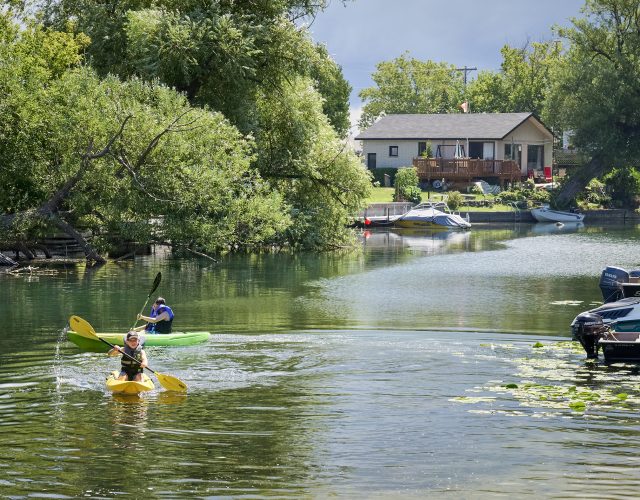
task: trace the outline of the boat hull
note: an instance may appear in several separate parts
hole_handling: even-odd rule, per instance
[[[599,340],[598,344],[602,351],[606,363],[627,362],[631,362],[636,363],[640,362],[640,332],[611,332],[606,337]]]
[[[210,338],[210,332],[178,332],[169,334],[150,334],[144,335],[144,343],[145,347],[163,346],[187,346],[205,342]],[[111,348],[106,344],[98,340],[87,338],[71,330],[67,334],[68,339],[82,350],[88,352],[107,352]],[[99,333],[97,336],[112,344],[122,346],[124,345],[123,333]]]
[[[152,390],[155,388],[153,381],[145,374],[142,374],[142,379],[140,382],[134,381],[127,381],[117,380],[119,373],[118,371],[114,371],[109,374],[106,380],[107,389],[111,392],[119,394],[126,394],[133,395]]]
[[[417,229],[415,228],[430,229],[446,230],[453,228],[450,226],[444,226],[437,223],[431,220],[411,219],[399,219],[395,224],[396,227],[405,228],[410,228]]]
[[[539,222],[582,222],[584,218],[584,214],[573,213],[553,210],[546,208],[536,208],[531,210],[532,216]]]

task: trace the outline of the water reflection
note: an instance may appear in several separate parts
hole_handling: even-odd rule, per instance
[[[5,322],[0,348],[0,492],[7,497],[95,498],[320,497],[376,498],[449,496],[467,498],[492,496],[631,497],[638,488],[640,385],[637,366],[608,366],[586,361],[580,346],[568,342],[568,324],[577,312],[600,300],[597,279],[604,266],[637,267],[637,228],[553,227],[541,233],[539,225],[477,226],[465,233],[388,231],[364,233],[361,253],[229,255],[217,265],[195,259],[170,260],[157,256],[88,271],[79,265],[35,281],[0,276],[0,309]],[[60,332],[70,314],[80,314],[100,330],[128,329],[159,269],[164,274],[160,292],[172,302],[180,329],[212,330],[210,343],[182,348],[155,348],[149,353],[155,370],[173,374],[188,383],[187,395],[157,390],[138,398],[109,394],[103,379],[113,367],[113,357],[79,352]]]
[[[125,449],[138,448],[148,428],[147,416],[149,407],[149,403],[144,396],[140,395],[110,394],[111,398],[106,407],[109,419],[111,437],[114,442],[114,446]]]
[[[540,222],[532,225],[531,232],[534,234],[547,234],[560,233],[575,232],[584,228],[585,227],[583,222],[576,222],[554,223],[544,223]]]
[[[471,233],[468,231],[427,230],[403,229],[396,229],[392,230],[378,230],[374,231],[368,230],[362,233],[364,249],[394,248],[407,249],[433,254],[456,250],[468,250],[468,244],[470,240]]]

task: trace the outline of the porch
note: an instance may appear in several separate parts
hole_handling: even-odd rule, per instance
[[[416,169],[419,180],[429,182],[444,179],[450,181],[470,182],[475,179],[484,178],[497,178],[502,188],[505,182],[513,182],[521,180],[521,173],[519,165],[514,160],[493,160],[462,158],[455,159],[435,158],[425,158],[419,157],[413,159],[413,165]]]

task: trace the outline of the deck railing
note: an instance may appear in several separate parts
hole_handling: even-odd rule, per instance
[[[492,160],[463,158],[455,159],[433,158],[425,158],[419,157],[413,159],[413,164],[416,168],[419,179],[429,181],[433,179],[458,180],[463,180],[470,181],[475,178],[484,178],[491,177],[498,178],[501,183],[506,180],[513,182],[520,179],[521,175],[520,168],[516,162],[511,160]]]

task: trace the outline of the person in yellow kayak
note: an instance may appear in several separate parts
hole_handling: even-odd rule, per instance
[[[125,337],[124,347],[115,346],[107,353],[110,356],[122,355],[121,364],[121,370],[117,380],[141,381],[142,377],[143,369],[148,366],[148,362],[146,353],[140,340],[138,332],[132,330],[127,333]],[[138,361],[137,363],[123,354],[130,356]]]
[[[150,316],[145,316],[139,313],[137,318],[138,320],[147,321],[146,325],[136,328],[137,331],[143,331],[149,334],[167,334],[172,332],[172,323],[174,318],[174,314],[171,308],[167,306],[164,298],[158,296],[153,305],[151,311]]]

